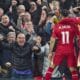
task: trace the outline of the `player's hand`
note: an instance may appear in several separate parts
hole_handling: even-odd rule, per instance
[[[52,53],[49,53],[48,58],[51,62],[52,59]]]
[[[77,63],[77,67],[80,67],[80,54],[79,54]]]

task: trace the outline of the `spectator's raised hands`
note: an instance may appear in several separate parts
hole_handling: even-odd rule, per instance
[[[33,46],[32,50],[38,50],[39,48],[37,46]]]
[[[11,63],[10,62],[6,62],[5,65],[7,68],[11,67]]]
[[[22,18],[20,19],[24,18],[25,14],[26,13],[20,13],[19,18]]]
[[[12,27],[14,26],[9,26],[9,29],[13,31],[14,31],[16,30]]]

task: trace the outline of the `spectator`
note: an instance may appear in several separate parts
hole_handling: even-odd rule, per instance
[[[77,18],[78,17],[80,16],[80,7],[77,7],[73,8],[73,11]]]
[[[17,23],[17,29],[18,27],[21,31],[21,29],[25,29],[26,23],[30,21],[31,21],[31,16],[29,12],[24,12],[26,13],[21,13],[18,18]]]
[[[17,4],[18,4],[16,0],[12,0],[11,3],[11,4],[8,11],[6,13],[9,17],[11,21],[15,23],[16,25],[17,17],[18,17],[17,12]]]
[[[16,41],[16,33],[14,32],[9,32],[7,35],[7,41],[10,43],[12,43]]]
[[[9,9],[11,2],[11,0],[0,0],[0,6],[3,10],[4,8],[4,13],[6,13]]]
[[[30,6],[30,1],[28,0],[16,0],[18,1],[18,5],[22,5],[22,3],[25,7],[27,12],[28,10],[29,12]]]
[[[37,0],[36,2],[38,5],[42,5],[42,1],[41,0]]]
[[[60,0],[60,8],[61,10],[65,9],[69,10],[72,5],[73,0]]]
[[[17,24],[18,15],[19,17],[21,13],[25,13],[26,10],[24,5],[17,5],[17,1],[16,0],[12,0],[12,3],[8,12],[9,13],[7,13],[12,21],[16,23],[14,24]]]
[[[32,22],[31,21],[26,23],[27,27],[26,25],[24,33],[27,35],[25,36],[29,38],[27,39],[29,44],[34,45],[35,41],[34,42],[36,35],[37,37],[37,35],[34,30],[34,27],[32,26],[34,26]]]
[[[36,36],[36,34],[34,30],[34,26],[32,22],[33,21],[28,21],[30,22],[25,22],[23,29],[22,27],[18,26],[22,33],[23,32],[26,36],[27,38],[26,41],[27,39],[30,44],[34,44],[34,39]],[[19,23],[19,25],[20,25],[20,24]]]
[[[47,41],[51,40],[50,39],[51,34],[52,30],[52,25],[54,25],[53,18],[54,13],[53,15],[53,13],[49,13],[47,17],[46,24],[44,28],[45,31],[47,35]]]
[[[39,23],[41,12],[41,7],[38,7],[36,3],[34,2],[30,2],[30,5],[31,7],[29,11],[31,14],[31,18],[34,25],[38,25]]]
[[[24,20],[28,22],[31,21],[31,14],[28,12],[26,12],[25,15]]]
[[[34,53],[34,75],[36,79],[36,80],[39,80],[36,78],[40,78],[41,77],[42,79],[42,75],[43,65],[43,57],[44,57],[42,53],[41,47],[41,37],[39,36],[37,36],[35,40],[35,45],[33,46]],[[39,48],[41,51],[36,51],[34,50],[35,48]]]
[[[36,28],[38,28],[36,33],[41,36],[42,40],[42,44],[45,45],[46,42],[47,44],[48,40],[48,35],[45,30],[46,23],[47,17],[47,11],[46,10],[42,10],[41,16],[38,27]]]
[[[23,5],[19,5],[17,11],[19,15],[20,15],[20,14],[25,12],[25,6]]]
[[[1,7],[0,9],[0,22],[1,20],[2,15],[3,17],[4,11]]]
[[[10,80],[17,80],[21,79],[24,80],[22,79],[29,80],[33,80],[32,66],[32,51],[31,46],[27,43],[26,42],[26,38],[24,34],[23,33],[19,33],[17,36],[16,43],[14,43],[10,45],[3,42],[2,41],[2,46],[5,48],[10,48],[12,52],[12,66],[13,64],[12,69],[13,67],[12,72],[12,79]]]
[[[10,30],[15,31],[15,29],[13,27],[12,23],[10,21],[9,17],[7,15],[3,15],[1,19],[0,28],[0,33],[4,35],[4,36],[8,36],[7,35]]]
[[[4,73],[2,77],[5,78],[11,78],[11,73],[12,61],[12,53],[10,49],[5,48],[3,49],[2,60],[3,58],[2,63],[3,61],[2,69],[8,72],[6,74],[4,71],[5,75]],[[16,33],[14,32],[10,32],[7,34],[7,38],[6,43],[11,44],[11,43],[15,43],[16,39]]]
[[[60,9],[59,2],[58,0],[52,0],[49,4],[51,11],[53,11],[57,9],[58,11]]]

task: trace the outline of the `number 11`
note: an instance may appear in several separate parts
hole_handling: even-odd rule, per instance
[[[62,44],[69,44],[69,31],[65,31],[61,32],[62,36]]]

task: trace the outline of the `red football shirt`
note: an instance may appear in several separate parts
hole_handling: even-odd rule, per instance
[[[79,33],[78,28],[76,24],[76,20],[71,18],[66,18],[62,20],[56,25],[55,25],[53,30],[52,37],[54,37],[58,39],[58,41],[57,45],[56,50],[62,53],[70,53],[74,51],[74,40],[75,36],[79,35]]]

